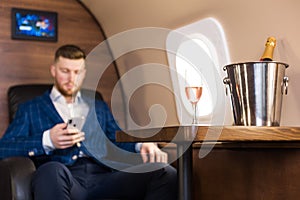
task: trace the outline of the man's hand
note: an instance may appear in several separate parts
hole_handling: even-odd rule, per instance
[[[77,129],[66,129],[67,125],[66,123],[56,124],[51,130],[50,128],[50,138],[55,148],[62,149],[68,148],[73,146],[75,144],[84,140],[85,139],[84,134],[84,132],[79,132],[79,130]]]
[[[144,163],[149,162],[158,162],[167,163],[168,161],[168,157],[167,153],[164,152],[159,149],[156,144],[152,143],[142,143],[142,145],[140,151],[142,158]]]

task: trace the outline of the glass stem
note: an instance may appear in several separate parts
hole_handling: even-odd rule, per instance
[[[193,103],[192,105],[194,110],[194,114],[192,124],[197,124],[197,103]]]

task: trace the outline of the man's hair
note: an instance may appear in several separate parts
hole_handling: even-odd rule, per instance
[[[64,45],[58,48],[55,54],[55,56],[54,61],[56,62],[59,58],[60,57],[71,59],[81,59],[81,58],[85,59],[86,57],[85,52],[79,47],[75,45],[67,44],[68,45]]]

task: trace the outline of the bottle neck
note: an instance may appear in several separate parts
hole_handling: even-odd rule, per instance
[[[272,61],[273,59],[274,46],[266,46],[266,47],[262,56],[260,60],[263,61]]]
[[[267,41],[265,45],[265,49],[263,54],[261,58],[260,57],[260,61],[273,61],[273,55],[274,49],[276,45],[276,39],[273,37],[269,37],[267,40]]]

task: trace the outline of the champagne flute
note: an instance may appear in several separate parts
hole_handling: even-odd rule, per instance
[[[193,112],[193,117],[192,124],[196,124],[198,123],[197,116],[197,104],[200,99],[202,95],[202,90],[203,86],[202,85],[202,81],[201,77],[194,72],[191,72],[186,70],[185,73],[185,91],[187,99],[189,100],[192,105],[194,113]]]

